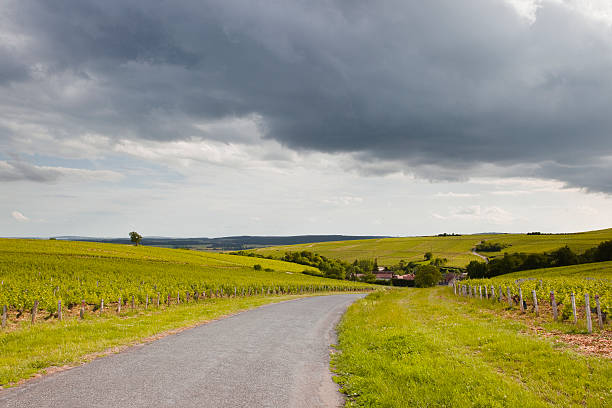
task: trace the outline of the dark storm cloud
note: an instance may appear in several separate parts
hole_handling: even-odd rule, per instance
[[[26,89],[31,100],[23,109],[51,112],[65,119],[41,124],[57,137],[78,132],[97,132],[114,137],[171,140],[195,136],[216,137],[196,130],[191,124],[196,121],[254,114],[260,115],[266,136],[295,149],[357,153],[363,162],[393,162],[401,169],[425,178],[461,180],[474,175],[483,163],[494,164],[514,175],[554,178],[595,191],[612,192],[611,163],[604,158],[612,155],[612,31],[609,25],[593,21],[559,4],[544,3],[532,25],[501,0],[363,1],[123,1],[19,1],[7,3],[4,31],[28,37],[13,62],[0,69],[0,85],[13,81],[0,100],[4,104],[20,102]],[[93,86],[90,92],[73,100],[58,90],[71,85],[70,76]],[[367,164],[360,170],[376,174],[394,171],[388,167]],[[33,71],[36,66],[40,75],[17,75]],[[13,85],[20,80],[24,88]]]

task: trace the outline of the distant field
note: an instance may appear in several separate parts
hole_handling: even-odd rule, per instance
[[[536,253],[554,250],[568,244],[575,252],[580,252],[597,245],[603,241],[612,240],[612,229],[603,230],[568,234],[542,235],[510,234],[472,235],[441,237],[420,237],[392,238],[331,242],[271,247],[253,250],[254,252],[267,255],[281,256],[287,251],[312,251],[328,257],[340,259],[351,262],[356,259],[370,259],[377,258],[380,265],[388,265],[397,264],[400,260],[411,261],[423,260],[424,253],[430,251],[436,257],[447,258],[449,266],[465,266],[472,260],[482,260],[471,253],[471,249],[481,241],[497,242],[512,245],[502,251],[482,254],[491,258],[504,252],[519,252]]]
[[[502,279],[539,278],[563,278],[567,277],[585,279],[608,279],[612,280],[612,261],[602,262],[576,265],[561,267],[536,269],[523,271],[502,275],[492,279]]]

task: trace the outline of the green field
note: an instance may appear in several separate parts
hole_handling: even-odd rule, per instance
[[[508,252],[540,253],[554,250],[562,246],[567,245],[575,251],[579,253],[589,248],[596,246],[603,241],[612,240],[612,229],[568,234],[540,235],[512,234],[472,235],[439,237],[435,236],[425,237],[390,238],[305,244],[262,248],[253,251],[256,253],[280,257],[287,251],[311,251],[330,258],[340,259],[351,262],[356,259],[378,259],[378,264],[386,266],[396,264],[401,260],[410,261],[421,261],[425,252],[432,252],[434,257],[447,258],[449,266],[465,266],[472,260],[482,260],[471,253],[471,249],[481,241],[497,242],[512,245],[500,252],[482,254],[491,257]]]
[[[500,314],[501,304],[457,297],[446,286],[431,289],[399,289],[375,293],[351,306],[339,326],[338,353],[333,356],[332,363],[338,374],[337,380],[348,397],[347,406],[374,407],[596,407],[612,406],[612,362],[604,357],[586,356],[550,339],[533,335],[526,322],[507,318]]]
[[[6,326],[0,333],[0,386],[16,382],[51,367],[77,363],[88,359],[90,354],[133,343],[169,330],[180,328],[260,305],[298,297],[337,291],[372,290],[370,285],[329,279],[303,274],[303,270],[318,271],[313,268],[280,261],[194,251],[123,245],[47,240],[28,240],[0,239],[0,306],[8,306]],[[39,303],[35,323],[31,323],[34,301]],[[57,318],[57,303],[62,300],[62,321]],[[84,318],[80,319],[81,301],[85,301]],[[254,265],[261,265],[261,270],[255,270]],[[99,309],[103,300],[105,308]]]
[[[0,306],[8,305],[10,309],[29,310],[35,301],[39,301],[39,309],[52,313],[56,311],[59,299],[67,307],[80,304],[83,299],[88,306],[99,305],[103,299],[106,305],[118,303],[120,296],[124,303],[133,297],[136,305],[145,305],[148,297],[150,303],[159,296],[162,303],[169,297],[174,302],[187,296],[236,295],[266,292],[296,293],[307,291],[319,291],[331,286],[341,289],[364,287],[363,284],[328,279],[302,274],[303,270],[318,271],[313,268],[279,261],[204,252],[124,245],[44,240],[20,240],[0,239]],[[258,263],[263,270],[253,270]]]

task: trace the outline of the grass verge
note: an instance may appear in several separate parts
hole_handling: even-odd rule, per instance
[[[375,293],[351,306],[339,326],[338,353],[333,356],[332,363],[338,375],[336,379],[348,397],[347,406],[378,407],[535,407],[563,406],[600,407],[612,405],[612,363],[609,359],[579,354],[550,340],[529,334],[525,323],[488,313],[481,313],[477,304],[463,303],[459,305],[448,288],[395,290]]]
[[[97,316],[86,315],[83,321],[73,318],[62,321],[55,321],[31,326],[25,323],[19,329],[8,332],[0,333],[0,388],[12,385],[36,375],[55,370],[59,367],[77,365],[102,355],[121,350],[125,346],[137,344],[170,331],[203,323],[215,319],[267,304],[304,297],[299,295],[275,296],[261,296],[211,299],[197,303],[185,304],[169,308],[143,310],[124,313],[120,315],[110,312]]]

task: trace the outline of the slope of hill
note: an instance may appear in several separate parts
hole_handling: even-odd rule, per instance
[[[499,252],[486,252],[482,254],[488,257],[493,257],[508,252],[518,252],[537,253],[554,250],[566,244],[576,252],[581,252],[597,245],[601,242],[612,239],[612,229],[576,233],[531,235],[521,234],[495,234],[391,238],[304,244],[263,248],[254,250],[255,252],[266,255],[281,256],[287,251],[300,251],[304,250],[318,253],[327,257],[340,259],[351,262],[356,259],[372,259],[377,258],[379,265],[388,265],[397,264],[400,260],[411,261],[421,261],[425,252],[432,252],[434,257],[448,258],[448,266],[465,266],[472,260],[482,260],[477,256],[471,253],[472,248],[482,241],[501,243],[510,246]]]
[[[54,312],[59,299],[66,305],[77,304],[83,300],[88,304],[94,305],[105,299],[107,305],[121,298],[125,301],[133,296],[136,303],[144,304],[148,298],[160,296],[165,299],[169,296],[173,299],[192,295],[222,291],[226,293],[261,292],[265,290],[295,292],[298,288],[330,286],[344,287],[361,285],[303,274],[304,269],[318,273],[316,269],[286,262],[214,253],[126,245],[57,241],[0,239],[0,278],[2,285],[0,292],[0,304],[20,309],[32,307],[34,301],[39,301],[39,308]]]

